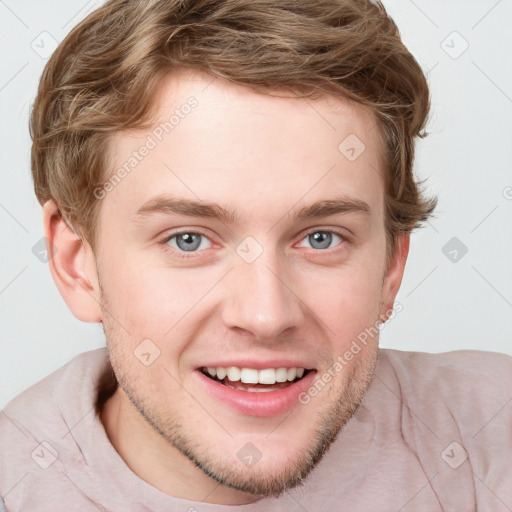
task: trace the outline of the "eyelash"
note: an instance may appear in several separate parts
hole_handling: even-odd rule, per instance
[[[198,231],[188,230],[184,230],[172,233],[168,235],[159,243],[164,246],[164,250],[168,250],[179,257],[186,259],[194,258],[198,254],[205,251],[190,251],[190,252],[178,250],[166,244],[173,238],[185,234],[196,234],[204,237],[211,241],[207,235]],[[318,232],[325,233],[332,233],[338,235],[342,241],[338,245],[331,249],[318,249],[315,251],[329,254],[333,251],[336,251],[340,246],[349,241],[348,237],[341,231],[334,229],[320,229],[316,228],[305,233],[300,240],[301,241],[310,235]]]

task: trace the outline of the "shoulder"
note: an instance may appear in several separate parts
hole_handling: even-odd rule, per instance
[[[494,503],[493,496],[499,496],[502,501],[512,501],[512,488],[510,484],[510,458],[512,454],[512,357],[505,354],[482,351],[465,350],[436,354],[380,349],[376,374],[386,384],[385,393],[391,388],[400,406],[400,426],[401,432],[424,466],[443,475],[443,487],[451,493],[467,472],[467,481],[474,481],[471,485],[482,504],[487,503],[490,510],[501,510],[499,503]],[[494,494],[488,493],[491,488]]]
[[[23,424],[40,424],[45,417],[49,418],[59,407],[59,403],[63,397],[84,387],[91,387],[99,368],[103,368],[108,359],[107,348],[101,348],[79,354],[62,366],[47,376],[31,386],[12,399],[3,409],[3,413],[9,417],[15,417]]]
[[[488,402],[490,392],[499,395],[507,395],[511,388],[512,380],[512,356],[500,353],[471,350],[465,350],[434,354],[419,352],[411,352],[386,349],[380,349],[378,359],[388,373],[392,372],[398,381],[405,386],[404,391],[411,391],[417,396],[425,395],[434,389],[440,392],[449,391],[453,401],[460,399],[464,400],[481,398]]]
[[[434,354],[421,352],[413,352],[388,349],[379,349],[379,360],[392,367],[398,377],[412,383],[417,381],[427,385],[432,379],[447,379],[454,383],[458,381],[472,381],[476,383],[492,386],[496,385],[496,376],[512,379],[512,356],[505,354],[485,351],[467,350],[454,351]]]
[[[512,381],[512,357],[505,354],[484,351],[466,350],[435,354],[382,349],[379,353],[378,359],[382,375],[399,388],[403,400],[413,402],[419,407],[429,411],[433,414],[436,409],[449,409],[452,414],[466,418],[468,411],[475,415],[487,415],[503,406],[511,399]]]
[[[92,410],[98,377],[108,361],[108,351],[104,348],[79,354],[67,363],[21,393],[11,400],[0,413],[0,494],[6,498],[5,506],[10,510],[36,510],[44,496],[49,504],[67,497],[77,503],[85,498],[77,494],[77,490],[64,475],[68,469],[66,464],[80,465],[83,455],[71,432],[72,428]]]
[[[38,445],[38,439],[44,439],[52,432],[66,432],[67,425],[73,422],[75,417],[90,409],[94,402],[98,377],[108,361],[108,354],[106,348],[101,348],[79,354],[62,366],[15,397],[5,406],[0,415],[0,459],[5,459],[16,456],[14,445],[20,443],[29,447]]]

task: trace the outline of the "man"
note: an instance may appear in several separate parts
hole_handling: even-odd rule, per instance
[[[11,401],[0,418],[0,492],[6,510],[183,510],[196,511],[245,510],[508,510],[512,505],[510,469],[510,358],[505,355],[471,351],[434,355],[378,349],[379,328],[402,309],[395,302],[408,254],[410,232],[432,214],[437,201],[423,197],[413,177],[414,138],[423,134],[429,103],[426,79],[381,5],[360,1],[265,2],[245,1],[154,2],[113,0],[91,14],[60,45],[45,68],[31,117],[32,165],[36,195],[41,203],[51,272],[62,297],[78,320],[102,323],[108,348],[84,353]]]

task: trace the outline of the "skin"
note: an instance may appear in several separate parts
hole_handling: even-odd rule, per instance
[[[327,95],[315,100],[296,99],[288,90],[274,97],[200,73],[181,70],[163,79],[155,97],[156,121],[165,119],[192,95],[199,103],[101,202],[97,253],[68,227],[51,200],[43,208],[45,232],[50,242],[50,269],[60,292],[76,318],[89,322],[102,322],[112,363],[120,387],[105,405],[100,417],[112,444],[133,472],[162,491],[178,498],[232,505],[252,502],[296,485],[311,471],[358,405],[371,379],[378,347],[377,336],[306,405],[298,403],[288,413],[266,417],[245,416],[211,396],[198,381],[196,368],[214,357],[241,357],[254,361],[280,357],[307,361],[318,379],[363,331],[388,317],[401,282],[409,245],[409,235],[402,235],[388,265],[386,261],[382,144],[373,113],[360,105]],[[135,223],[135,213],[149,198],[165,192],[177,197],[218,203],[237,212],[239,219],[231,224],[217,219],[160,213]],[[351,212],[298,221],[292,215],[306,204],[341,196],[359,199],[369,204],[372,213]],[[116,170],[141,146],[152,129],[115,135],[110,146]],[[192,253],[180,250],[176,240],[160,243],[178,230],[203,234],[201,246]],[[356,134],[365,143],[366,150],[352,163],[337,148],[349,134]],[[263,253],[250,264],[236,253],[237,246],[250,235],[262,246]],[[150,339],[161,355],[147,367],[132,354],[143,339]],[[263,454],[254,466],[247,468],[236,454],[249,441]],[[339,230],[346,239],[333,235],[329,248],[321,248],[307,233]]]

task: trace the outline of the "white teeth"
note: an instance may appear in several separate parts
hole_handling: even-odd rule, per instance
[[[287,380],[287,369],[285,368],[278,368],[276,371],[276,382],[280,383],[288,381]]]
[[[228,367],[227,370],[227,376],[229,380],[235,382],[240,380],[241,376],[241,371],[239,368],[235,367]]]
[[[271,384],[269,385],[275,384],[276,380],[276,371],[273,369],[263,369],[265,370],[260,370],[258,373],[258,377],[259,383],[264,384]]]
[[[254,369],[246,368],[241,368],[240,378],[243,383],[254,384],[255,384],[259,383],[258,376],[258,370]]]
[[[290,368],[281,367],[276,369],[272,368],[258,370],[253,368],[223,367],[206,367],[202,369],[212,377],[215,377],[219,380],[223,380],[226,376],[230,381],[235,382],[240,381],[247,384],[261,384],[272,385],[276,383],[282,383],[288,381],[292,381],[303,376],[305,372],[305,368],[298,368],[294,367]]]

